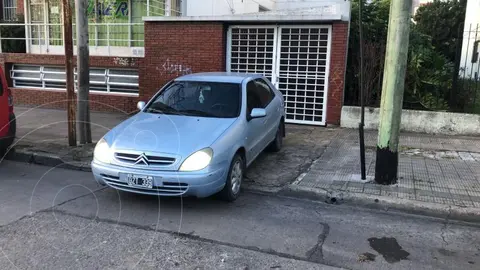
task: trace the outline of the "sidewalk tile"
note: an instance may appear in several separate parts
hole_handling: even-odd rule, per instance
[[[381,187],[380,185],[370,184],[368,183],[364,185],[364,193],[369,194],[376,195],[380,195],[381,193]]]
[[[449,198],[438,197],[434,197],[434,199],[435,203],[448,204],[453,204],[453,200]]]
[[[470,154],[476,161],[480,162],[480,153],[472,153],[474,152],[470,153]]]
[[[347,186],[347,191],[352,192],[359,193],[363,193],[364,184],[362,183],[349,182]]]
[[[473,201],[480,202],[480,192],[468,192],[469,195],[471,200]]]
[[[432,193],[434,197],[441,198],[453,199],[452,198],[451,192],[450,194],[447,190],[447,192],[441,192],[433,191]],[[466,196],[468,196],[467,194]]]
[[[416,189],[415,192],[417,196],[424,196],[435,197],[434,193],[433,191],[421,190]]]
[[[330,187],[331,188],[335,190],[342,190],[342,191],[346,190],[346,185],[349,183],[345,181],[333,181],[333,182]]]
[[[467,161],[473,161],[475,160],[473,156],[468,152],[458,152],[459,155],[462,160]]]
[[[463,196],[468,195],[466,196],[470,195],[468,191],[465,189],[450,189],[450,193],[453,195],[458,195]]]
[[[433,203],[435,202],[435,198],[431,196],[422,196],[417,194],[416,196],[416,200],[421,201]]]
[[[397,195],[398,198],[403,199],[415,200],[415,194],[411,193],[408,193],[398,192]]]

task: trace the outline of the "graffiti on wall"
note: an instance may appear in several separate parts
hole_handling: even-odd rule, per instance
[[[114,64],[117,65],[121,66],[132,67],[136,65],[136,61],[132,58],[124,57],[115,57],[113,60]]]
[[[125,17],[128,16],[128,1],[122,0],[111,1],[105,0],[107,1],[99,1],[97,7],[97,11],[99,16],[121,17]],[[91,0],[90,0],[88,5],[87,12],[89,18],[94,18],[95,10],[95,1]]]
[[[170,61],[170,59],[167,59],[164,63],[161,68],[157,67],[157,70],[161,71],[162,73],[169,74],[173,74],[178,76],[190,74],[192,73],[192,68],[188,66],[177,63]]]

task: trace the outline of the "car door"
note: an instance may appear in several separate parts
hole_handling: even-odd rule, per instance
[[[9,111],[8,96],[8,92],[5,86],[4,85],[4,80],[0,78],[0,138],[5,137],[8,135],[9,125]],[[2,72],[1,70],[0,68],[0,72]]]
[[[257,118],[251,119],[250,117],[251,111],[255,108],[262,108],[263,106],[257,91],[257,86],[254,81],[249,81],[246,86],[246,116],[247,126],[246,137],[247,163],[249,163],[259,154],[262,149],[264,124],[265,118]]]

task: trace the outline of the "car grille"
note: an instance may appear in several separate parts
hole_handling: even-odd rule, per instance
[[[151,189],[143,188],[138,188],[130,186],[126,183],[121,181],[119,177],[110,175],[102,174],[102,177],[106,184],[113,188],[125,191],[152,195],[169,196],[178,196],[182,195],[186,193],[189,187],[187,183],[169,182],[163,182],[163,186],[155,186]]]
[[[175,163],[176,159],[172,157],[159,156],[151,155],[140,154],[124,153],[117,152],[116,154],[115,152],[115,158],[120,161],[120,162],[125,163],[132,165],[147,166],[167,166],[171,165]]]

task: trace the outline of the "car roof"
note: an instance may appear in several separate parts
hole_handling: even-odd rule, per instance
[[[246,79],[250,78],[254,79],[263,77],[263,75],[259,74],[240,73],[226,72],[206,72],[204,73],[196,73],[182,76],[174,80],[177,81],[196,81],[211,82],[234,83],[242,83]]]

